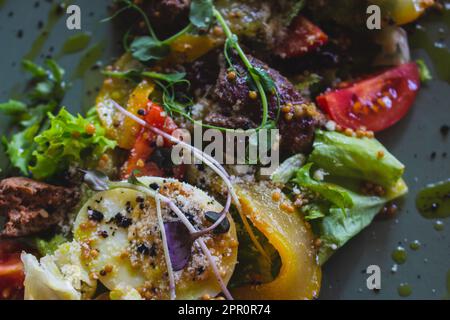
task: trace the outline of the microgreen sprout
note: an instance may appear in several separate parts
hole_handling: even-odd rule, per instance
[[[150,125],[145,121],[126,110],[116,102],[113,100],[109,100],[113,107],[123,114],[136,122],[146,128],[161,136],[175,144],[177,144],[192,154],[198,159],[205,163],[209,167],[223,180],[228,190],[227,195],[227,201],[222,215],[225,215],[228,211],[231,204],[231,200],[233,200],[235,206],[240,216],[245,228],[257,250],[265,257],[267,261],[271,261],[269,257],[255,235],[242,208],[238,197],[231,182],[229,175],[223,167],[217,160],[198,149],[188,144],[157,128]]]

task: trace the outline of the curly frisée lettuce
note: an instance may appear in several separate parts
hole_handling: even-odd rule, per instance
[[[349,137],[336,132],[330,132],[318,131],[313,151],[305,165],[297,170],[295,176],[291,181],[309,200],[301,209],[305,219],[309,221],[316,236],[320,238],[321,244],[318,255],[320,264],[324,264],[333,253],[370,224],[374,218],[387,203],[407,193],[408,189],[402,178],[404,166],[375,139]],[[362,194],[360,187],[363,182],[369,182],[382,185],[385,191],[383,195]],[[313,172],[326,170],[326,175],[317,175]]]
[[[56,116],[49,114],[50,122],[50,127],[35,138],[34,140],[37,145],[36,150],[32,153],[35,158],[35,163],[30,169],[33,175],[37,179],[44,179],[52,177],[56,173],[66,169],[72,165],[84,167],[89,167],[103,155],[108,150],[115,148],[116,142],[111,140],[106,137],[106,131],[101,125],[94,111],[89,112],[87,118],[83,118],[81,115],[73,116],[64,108]]]
[[[23,60],[22,65],[23,69],[32,75],[25,92],[25,102],[13,100],[0,104],[0,113],[12,117],[14,128],[13,133],[8,136],[2,136],[2,142],[11,164],[15,168],[19,169],[22,174],[29,175],[29,165],[32,158],[32,154],[36,146],[33,138],[48,127],[47,113],[55,112],[59,107],[64,96],[68,86],[63,79],[65,71],[54,61],[50,60],[45,61],[45,67],[39,66],[28,60]]]

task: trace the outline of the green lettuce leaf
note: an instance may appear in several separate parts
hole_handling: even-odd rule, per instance
[[[304,164],[305,160],[305,156],[301,154],[297,154],[287,159],[275,170],[271,176],[271,180],[276,183],[280,183],[284,184],[288,183],[291,179],[296,173],[299,168]]]
[[[6,153],[13,167],[19,169],[22,174],[28,176],[29,174],[29,165],[33,158],[33,153],[36,147],[34,137],[47,128],[48,124],[46,114],[56,110],[64,96],[68,85],[63,81],[64,71],[52,60],[47,60],[45,63],[46,68],[39,66],[28,60],[24,60],[22,64],[23,68],[32,75],[26,94],[26,102],[11,100],[5,103],[0,104],[0,113],[13,117],[14,128],[13,133],[2,138]]]
[[[47,240],[46,239],[38,238],[35,239],[36,246],[38,251],[41,256],[51,255],[57,250],[59,246],[70,241],[66,237],[60,234],[58,234]]]
[[[397,184],[387,190],[386,195],[382,197],[361,195],[356,191],[359,184],[357,180],[343,182],[339,184],[328,182],[318,182],[307,176],[311,167],[311,163],[298,170],[297,177],[292,181],[300,185],[318,193],[321,197],[317,197],[307,205],[303,206],[301,210],[306,220],[310,221],[313,227],[315,234],[321,239],[322,243],[318,255],[320,264],[324,264],[332,254],[369,225],[380,211],[388,202],[405,194],[408,190],[406,185],[401,178]],[[304,181],[309,181],[309,183],[304,183]]]
[[[309,163],[297,170],[296,175],[290,182],[312,193],[312,199],[300,209],[306,219],[311,223],[314,232],[321,240],[322,245],[319,250],[318,256],[320,264],[324,264],[335,251],[343,246],[372,222],[374,218],[387,203],[407,193],[408,189],[402,178],[404,166],[393,156],[375,139],[362,139],[349,137],[336,132],[317,131],[314,150],[308,159]],[[384,186],[386,192],[384,196],[374,196],[360,194],[361,183],[365,181],[374,182]],[[323,181],[317,181],[311,177],[311,168],[325,170],[328,174]],[[380,152],[385,156],[379,157]]]
[[[387,202],[385,198],[365,196],[359,195],[348,190],[347,191],[348,196],[352,198],[354,206],[346,209],[346,213],[344,216],[339,208],[330,208],[323,219],[312,221],[314,229],[318,230],[322,243],[318,255],[320,265],[324,264],[335,251],[345,245],[349,240],[355,236],[369,225]]]
[[[101,125],[96,116],[92,113],[88,113],[88,118],[84,118],[80,115],[76,116],[71,115],[68,111],[63,108],[56,117],[49,113],[50,123],[50,127],[35,138],[34,140],[37,145],[36,149],[33,153],[35,160],[35,164],[30,169],[34,177],[38,179],[44,179],[49,178],[59,171],[65,170],[72,165],[85,167],[94,161],[98,160],[107,150],[115,148],[116,142],[109,140],[106,136],[106,131]],[[85,129],[90,125],[95,125],[95,134],[88,134]]]
[[[341,209],[345,215],[346,208],[350,208],[353,207],[353,200],[346,190],[337,185],[325,182],[319,182],[310,177],[310,170],[314,163],[309,163],[300,169],[299,169],[295,178],[293,181],[298,185],[305,188],[317,193],[325,199],[336,206]]]
[[[389,153],[383,145],[375,139],[350,137],[337,132],[327,132],[319,130],[316,134],[316,139],[314,143],[314,150],[308,160],[333,175],[343,177],[353,178],[371,182],[387,187],[394,185],[403,175],[405,168],[393,155]]]

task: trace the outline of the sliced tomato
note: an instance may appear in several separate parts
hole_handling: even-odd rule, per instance
[[[276,50],[277,54],[283,58],[287,58],[298,57],[306,54],[321,46],[325,45],[328,41],[328,37],[321,29],[306,18],[300,15],[301,16],[296,17],[289,28],[286,38],[279,44],[279,48]]]
[[[317,103],[321,109],[325,111],[335,122],[345,128],[350,128],[356,130],[362,128],[376,132],[391,127],[405,116],[414,102],[420,86],[420,80],[418,66],[414,63],[407,63],[381,73],[359,82],[347,84],[337,90],[322,94],[317,99]]]
[[[149,160],[157,148],[157,135],[151,131],[145,128],[142,128],[130,153],[129,158],[122,169],[122,178],[126,179],[135,171],[139,172],[138,176],[153,176],[162,177],[166,175],[165,170],[157,165],[158,164]],[[171,135],[178,127],[172,119],[166,115],[163,109],[158,105],[150,101],[149,101],[146,108],[144,118],[147,123]],[[181,168],[174,167],[173,174],[176,178],[181,178]],[[173,144],[165,138],[163,148],[170,148]]]
[[[24,289],[23,283],[25,278],[23,266],[20,256],[22,251],[29,249],[19,242],[11,241],[0,241],[0,300],[14,300],[23,299]]]

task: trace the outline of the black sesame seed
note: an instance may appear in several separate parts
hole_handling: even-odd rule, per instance
[[[144,255],[149,255],[150,252],[150,248],[145,244],[140,244],[137,248],[137,252]]]
[[[203,274],[205,272],[205,268],[202,266],[201,266],[195,271],[197,271],[197,275],[199,275],[199,276]]]
[[[151,185],[150,183],[150,188],[156,191],[159,189],[159,185],[156,183],[152,183]]]
[[[101,237],[106,239],[107,238],[109,237],[108,232],[103,230],[104,231],[99,231],[98,233],[100,237],[101,235]]]
[[[131,203],[132,202],[127,202],[126,205],[126,209],[127,213],[131,213],[132,209],[133,209]]]
[[[92,221],[101,222],[104,218],[104,214],[99,211],[95,210],[91,208],[88,208],[88,219]]]
[[[155,245],[152,245],[150,248],[149,255],[152,257],[156,257],[157,255],[157,251]]]
[[[115,216],[114,220],[117,226],[123,228],[128,228],[132,223],[132,219],[126,217],[119,213]]]

